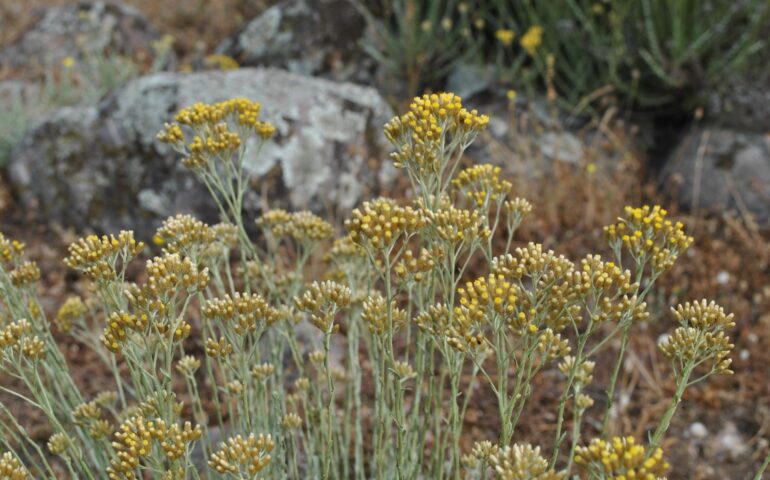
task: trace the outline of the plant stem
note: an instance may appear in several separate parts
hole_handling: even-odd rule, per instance
[[[770,453],[768,453],[753,480],[762,480],[763,473],[764,473],[770,463]]]
[[[608,427],[616,389],[619,375],[622,365],[626,348],[628,343],[630,327],[630,321],[623,329],[620,348],[614,366],[609,386],[606,392],[607,398],[607,404],[604,411],[601,431],[604,438],[608,435]]]
[[[660,421],[655,431],[650,439],[647,453],[648,458],[658,446],[661,439],[668,429],[674,414],[678,406],[681,402],[683,394],[688,384],[688,381],[693,369],[693,365],[689,363],[684,368],[678,382],[676,391],[669,406]]]

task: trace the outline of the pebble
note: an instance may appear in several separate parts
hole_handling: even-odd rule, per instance
[[[691,424],[689,428],[689,433],[692,437],[697,439],[701,439],[705,438],[708,434],[708,430],[703,423],[699,422],[694,422],[696,423]]]

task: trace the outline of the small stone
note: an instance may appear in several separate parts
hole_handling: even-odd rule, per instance
[[[699,422],[694,422],[696,423],[691,424],[688,430],[689,434],[694,438],[699,439],[703,439],[708,436],[709,433],[708,430],[703,423]]]
[[[725,451],[733,459],[737,459],[745,455],[748,448],[745,441],[739,432],[736,426],[733,422],[728,421],[720,431],[717,437],[717,441],[722,451]]]
[[[727,284],[730,278],[730,274],[725,271],[721,271],[717,274],[716,278],[716,282],[721,285],[723,285]]]

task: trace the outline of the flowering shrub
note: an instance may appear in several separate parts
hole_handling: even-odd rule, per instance
[[[345,233],[334,241],[335,227],[310,212],[266,211],[255,223],[262,235],[257,242],[249,235],[240,209],[248,183],[244,163],[246,148],[258,148],[276,132],[274,126],[260,119],[260,104],[244,99],[186,108],[159,135],[209,189],[224,221],[213,227],[184,214],[167,219],[153,238],[161,253],[146,261],[142,283],[129,283],[126,269],[147,248],[129,232],[81,239],[71,245],[65,263],[92,282],[89,298],[69,297],[49,323],[34,289],[41,272],[24,257],[24,245],[0,236],[0,281],[4,318],[0,334],[3,368],[29,389],[15,395],[43,413],[54,431],[45,452],[2,404],[0,478],[57,478],[62,467],[74,478],[446,478],[561,479],[580,474],[588,478],[662,478],[668,466],[659,444],[688,386],[717,374],[729,374],[732,316],[705,300],[673,308],[679,326],[659,349],[670,361],[677,388],[669,408],[646,444],[629,437],[610,437],[612,405],[630,330],[648,317],[645,300],[656,281],[693,241],[660,207],[627,208],[616,224],[605,228],[615,259],[591,255],[574,262],[535,243],[512,249],[514,232],[532,208],[526,200],[511,197],[511,183],[500,177],[500,168],[479,164],[460,171],[462,154],[488,122],[488,117],[466,107],[451,93],[416,97],[405,115],[394,118],[384,129],[395,148],[394,161],[410,179],[418,198],[403,201],[381,198],[363,203],[345,223]],[[564,380],[556,411],[553,445],[512,443],[536,376],[545,369],[558,369]],[[50,329],[61,330],[94,350],[114,376],[114,389],[87,399],[79,392]],[[495,442],[481,440],[465,453],[460,442],[470,399],[484,383],[494,395],[501,433]],[[594,438],[582,438],[583,419],[595,400],[590,393],[596,354],[617,336],[621,344],[606,392],[602,431]],[[324,246],[326,271],[310,268]],[[363,390],[363,377],[372,377],[374,396]],[[481,263],[486,271],[474,277],[469,266]],[[300,334],[307,322],[318,336]]]

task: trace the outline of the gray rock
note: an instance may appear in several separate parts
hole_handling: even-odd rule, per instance
[[[79,58],[96,53],[111,53],[134,57],[141,53],[152,56],[152,43],[161,36],[137,10],[119,3],[91,2],[72,2],[60,7],[52,7],[38,12],[35,24],[15,41],[0,52],[0,67],[29,68],[34,67],[59,66],[65,57]]]
[[[718,91],[707,93],[707,115],[711,121],[722,126],[759,132],[770,131],[770,68],[765,61],[762,66],[731,80]]]
[[[234,58],[243,66],[267,66],[283,68],[292,72],[310,75],[320,75],[340,80],[361,80],[354,76],[361,73],[361,56],[358,47],[358,43],[364,29],[365,22],[348,0],[285,0],[269,8],[250,22],[240,31],[221,42],[216,51]]]
[[[689,209],[702,209],[719,214],[731,211],[741,215],[751,215],[760,228],[770,228],[770,135],[763,133],[746,133],[725,128],[707,126],[695,129],[683,138],[661,172],[660,181],[665,190]]]
[[[461,63],[454,68],[447,78],[447,83],[446,90],[454,93],[458,95],[463,99],[467,99],[488,89],[495,81],[494,66],[475,63]]]
[[[518,175],[533,179],[553,175],[555,164],[569,164],[577,166],[593,166],[606,171],[623,168],[622,158],[625,153],[621,148],[608,148],[606,135],[580,125],[572,128],[560,118],[555,120],[549,112],[545,100],[517,98],[515,108],[511,109],[510,102],[502,96],[498,97],[480,104],[469,101],[468,106],[490,116],[490,121],[486,132],[480,136],[468,150],[468,155],[477,163],[498,163],[508,175]]]
[[[254,184],[245,201],[248,222],[262,206],[262,194],[267,192],[271,207],[308,208],[315,210],[344,212],[392,178],[392,167],[386,162],[382,167],[378,161],[389,151],[381,127],[392,115],[391,109],[375,90],[350,84],[339,84],[273,69],[242,69],[233,71],[190,74],[160,74],[138,78],[104,100],[98,107],[63,108],[32,126],[14,150],[9,167],[11,182],[23,204],[44,219],[80,230],[88,228],[104,231],[132,228],[145,239],[163,218],[179,212],[193,213],[209,221],[217,220],[212,201],[203,187],[180,162],[180,156],[154,137],[179,108],[198,102],[211,102],[242,96],[262,102],[262,118],[276,124],[277,134],[255,158],[247,149],[247,166],[253,174]]]

